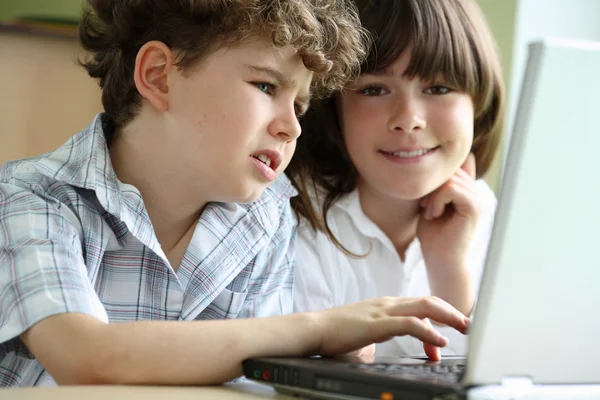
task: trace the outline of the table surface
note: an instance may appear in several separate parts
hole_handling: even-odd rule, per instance
[[[142,386],[65,386],[53,388],[34,388],[0,389],[0,399],[5,400],[104,400],[111,399],[152,400],[156,399],[179,400],[202,400],[206,399],[235,400],[257,400],[264,399],[289,400],[295,398],[278,394],[269,386],[246,381],[246,382],[233,383],[220,386],[196,387]]]

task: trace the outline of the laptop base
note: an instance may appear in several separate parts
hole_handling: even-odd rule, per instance
[[[548,385],[518,384],[504,384],[500,385],[489,385],[476,387],[467,391],[467,400],[487,400],[491,399],[498,400],[600,400],[600,385]]]

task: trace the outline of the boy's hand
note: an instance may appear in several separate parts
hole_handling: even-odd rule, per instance
[[[163,384],[178,385],[223,383],[242,375],[242,362],[249,358],[311,355],[320,354],[328,356],[344,354],[396,336],[409,334],[423,341],[427,350],[446,345],[448,341],[434,330],[426,319],[454,327],[464,333],[471,321],[444,301],[436,297],[413,298],[390,297],[364,301],[318,312],[298,313],[275,317],[203,321],[141,321],[125,323],[105,323],[89,315],[77,313],[57,314],[41,320],[20,336],[26,346],[59,384]]]
[[[317,353],[326,356],[330,356],[348,353],[374,343],[384,342],[396,336],[410,335],[424,342],[426,354],[433,359],[439,359],[439,348],[448,345],[448,340],[436,331],[427,320],[432,320],[440,324],[453,327],[462,333],[466,333],[471,321],[449,304],[436,297],[385,297],[383,298],[367,300],[314,313],[321,335],[321,342]]]
[[[364,347],[358,350],[345,354],[346,356],[359,357],[370,357],[375,355],[376,347],[375,343],[372,344]]]
[[[430,273],[434,270],[450,268],[457,266],[462,267],[466,265],[467,253],[479,218],[481,206],[475,190],[475,158],[471,152],[462,166],[448,181],[435,191],[422,199],[421,204],[423,208],[417,230],[417,236],[420,242],[425,263]]]

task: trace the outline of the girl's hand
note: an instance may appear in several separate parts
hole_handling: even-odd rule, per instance
[[[440,347],[437,346],[428,342],[423,342],[423,346],[425,354],[430,360],[437,361],[441,360],[441,352]],[[365,357],[369,358],[374,356],[376,351],[376,344],[372,344],[352,352],[346,354],[347,356],[358,357]],[[431,322],[427,319],[422,319],[423,323],[427,326],[433,329]]]
[[[461,167],[448,181],[435,191],[423,198],[421,202],[422,212],[417,229],[417,236],[420,242],[424,260],[430,274],[441,269],[466,267],[468,250],[480,215],[481,205],[476,193],[475,182],[475,156],[471,153]]]

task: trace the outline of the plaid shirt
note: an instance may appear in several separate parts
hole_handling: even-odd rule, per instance
[[[140,194],[135,187],[120,182],[113,171],[99,115],[88,127],[57,150],[35,158],[8,163],[0,171],[0,386],[55,385],[54,381],[19,339],[19,335],[41,320],[52,315],[70,312],[85,313],[106,322],[145,320],[188,320],[257,317],[285,314],[292,311],[292,281],[296,221],[289,205],[289,198],[296,193],[284,175],[269,187],[257,201],[247,204],[210,203],[202,214],[190,244],[177,272],[173,271],[157,240]]]

